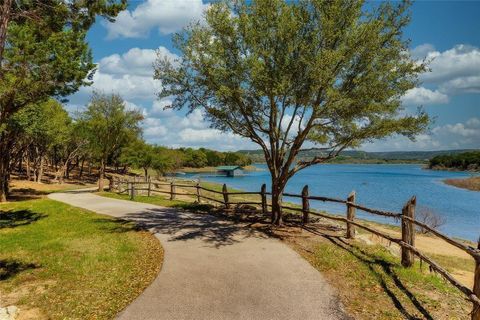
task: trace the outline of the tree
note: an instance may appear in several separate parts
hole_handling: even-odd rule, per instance
[[[122,148],[138,138],[141,132],[139,124],[143,117],[139,111],[135,110],[127,110],[124,101],[120,96],[115,94],[109,95],[94,92],[91,99],[90,103],[85,111],[79,115],[79,121],[83,127],[88,142],[88,148],[93,156],[99,163],[99,170],[98,181],[99,191],[103,191],[104,185],[105,169],[109,158],[114,154],[119,153]]]
[[[152,168],[156,163],[156,157],[159,157],[155,151],[154,147],[148,144],[141,140],[135,140],[127,146],[123,148],[121,153],[120,160],[121,162],[144,170],[145,181],[149,180],[148,179],[148,170]]]
[[[165,148],[157,145],[154,149],[154,153],[155,155],[152,166],[159,176],[161,176],[168,172],[170,172],[180,167],[181,165],[181,154],[176,150]]]
[[[92,56],[86,41],[86,32],[94,22],[97,15],[101,15],[110,20],[126,7],[126,0],[71,1],[51,0],[26,0],[20,1],[4,0],[0,8],[0,171],[0,202],[6,200],[10,170],[11,151],[15,141],[15,135],[5,130],[10,117],[26,106],[42,102],[51,97],[64,97],[78,90],[80,86],[89,84],[95,66],[92,61]]]
[[[66,144],[70,133],[71,119],[60,103],[53,98],[42,103],[29,105],[12,116],[8,121],[7,131],[15,135],[15,149],[17,149],[17,157],[20,161],[25,158],[27,169],[27,178],[30,178],[30,169],[33,169],[33,173],[34,181],[41,183],[46,159],[48,154],[56,147]]]
[[[333,158],[344,149],[357,147],[365,142],[397,134],[412,138],[427,128],[428,116],[421,111],[414,115],[402,114],[401,96],[417,85],[418,74],[425,70],[425,65],[412,60],[408,52],[408,42],[403,39],[402,31],[409,21],[408,3],[395,4],[383,1],[370,11],[362,11],[364,1],[318,0],[288,2],[281,0],[240,1],[234,7],[222,2],[211,5],[205,16],[205,23],[193,24],[174,37],[175,46],[182,54],[178,61],[171,61],[159,55],[155,64],[155,77],[163,82],[158,98],[174,97],[171,108],[203,109],[213,128],[246,137],[261,147],[271,175],[272,191],[272,223],[282,223],[281,201],[284,189],[289,179],[300,170]],[[306,141],[320,146],[325,153],[305,161],[296,161],[296,157]]]

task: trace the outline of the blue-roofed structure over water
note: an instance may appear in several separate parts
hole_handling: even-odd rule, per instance
[[[219,166],[215,168],[218,174],[220,174],[225,175],[229,177],[233,177],[237,175],[242,175],[243,173],[242,167],[240,166]]]

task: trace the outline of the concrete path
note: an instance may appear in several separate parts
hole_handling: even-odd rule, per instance
[[[132,220],[152,230],[161,242],[165,252],[163,267],[159,275],[149,287],[117,317],[121,319],[196,319],[249,319],[346,319],[334,291],[326,282],[321,274],[295,252],[279,241],[268,237],[243,225],[209,215],[195,214],[152,205],[100,197],[92,193],[56,193],[49,195],[50,198],[106,215]]]

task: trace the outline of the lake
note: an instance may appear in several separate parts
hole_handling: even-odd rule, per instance
[[[344,198],[354,189],[357,194],[357,203],[374,208],[400,212],[402,207],[411,196],[416,195],[418,211],[424,206],[446,218],[446,224],[439,229],[450,236],[476,241],[480,235],[480,192],[466,190],[444,184],[442,180],[448,178],[468,177],[470,173],[462,172],[436,171],[422,169],[421,165],[334,164],[314,166],[301,171],[290,180],[286,188],[287,193],[300,194],[304,185],[308,184],[310,195]],[[259,190],[263,182],[270,186],[270,175],[263,163],[256,165],[261,171],[245,172],[243,176],[231,177],[219,176],[211,174],[202,174],[188,175],[189,178],[199,178],[204,181],[225,183],[230,187],[251,191]],[[311,201],[310,207],[335,213],[345,214],[345,206],[317,201]],[[393,220],[371,215],[357,210],[357,217],[379,222],[396,224]],[[297,198],[285,198],[286,201],[301,203]]]

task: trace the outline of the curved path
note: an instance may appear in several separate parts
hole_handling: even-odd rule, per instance
[[[249,319],[346,319],[334,291],[327,283],[321,274],[295,252],[279,241],[268,237],[243,225],[208,215],[194,214],[175,209],[128,201],[107,198],[88,193],[70,192],[50,194],[50,198],[99,213],[134,221],[151,230],[160,240],[165,251],[163,267],[157,278],[141,295],[118,316],[119,319]]]

